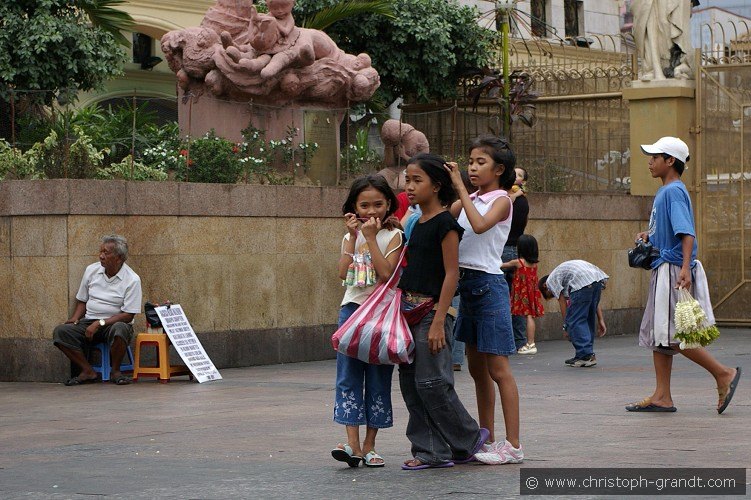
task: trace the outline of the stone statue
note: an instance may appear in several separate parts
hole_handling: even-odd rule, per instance
[[[690,18],[693,0],[633,0],[631,6],[634,18],[633,31],[638,55],[642,58],[643,64],[641,80],[663,80],[667,78],[686,79],[693,78],[690,31]]]
[[[385,146],[384,155],[384,168],[379,172],[388,182],[392,189],[404,189],[404,182],[402,171],[406,166],[408,160],[416,154],[429,152],[429,142],[426,136],[411,125],[394,119],[384,121],[381,131],[381,139]]]
[[[250,100],[264,104],[282,105],[294,103],[345,107],[352,102],[359,102],[369,99],[381,83],[368,54],[351,55],[343,52],[325,32],[295,26],[292,11],[294,0],[267,0],[269,14],[259,13],[249,0],[218,0],[208,11],[200,27],[168,32],[162,39],[162,48],[182,90],[198,96],[207,91],[217,97],[230,100]]]

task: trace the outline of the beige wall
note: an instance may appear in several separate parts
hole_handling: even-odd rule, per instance
[[[115,231],[130,239],[130,264],[143,280],[144,300],[180,302],[214,362],[220,367],[319,359],[333,356],[329,343],[343,291],[335,268],[344,227],[338,214],[346,193],[344,189],[277,186],[48,180],[0,182],[0,280],[3,284],[0,311],[0,380],[59,380],[68,368],[62,356],[50,344],[52,329],[69,316],[84,267],[97,260],[99,237]],[[648,273],[627,268],[625,251],[648,216],[649,198],[600,195],[532,195],[529,232],[539,240],[541,249],[540,273],[547,273],[560,261],[583,257],[604,269],[613,278],[602,299],[617,333],[635,333],[633,325],[641,307]],[[560,319],[551,313],[539,331],[544,339],[546,330],[560,332]],[[142,330],[145,322],[140,314],[135,329]],[[550,313],[557,312],[557,304],[549,302]],[[556,328],[543,328],[558,321]]]
[[[687,143],[692,157],[695,152],[695,136],[692,132],[696,124],[695,111],[695,82],[670,79],[666,81],[656,81],[648,82],[634,81],[631,88],[623,89],[623,98],[629,101],[629,117],[631,160],[631,193],[637,195],[653,195],[661,185],[659,179],[652,178],[648,168],[648,157],[641,152],[640,144],[652,144],[665,135],[679,137]],[[688,188],[692,189],[695,162],[689,162],[682,179]]]

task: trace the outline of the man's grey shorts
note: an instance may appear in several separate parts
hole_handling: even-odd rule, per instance
[[[88,344],[106,343],[111,346],[115,338],[119,337],[124,341],[126,345],[130,345],[133,335],[133,329],[132,325],[120,322],[99,329],[90,341],[86,337],[85,333],[86,329],[94,320],[81,320],[77,325],[71,324],[63,324],[56,327],[53,332],[53,341],[55,345],[60,345],[75,350],[83,351],[85,346]]]

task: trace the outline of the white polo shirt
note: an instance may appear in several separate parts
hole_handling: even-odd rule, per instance
[[[502,252],[510,231],[513,208],[512,204],[507,218],[495,224],[492,228],[481,234],[475,234],[463,208],[457,221],[465,230],[459,245],[459,267],[483,271],[490,274],[503,274],[500,268],[502,261]],[[478,196],[476,191],[470,195],[473,204],[482,216],[486,215],[496,200],[502,197],[508,198],[508,193],[504,190],[495,190]]]
[[[122,312],[137,314],[141,312],[142,293],[140,277],[125,263],[117,274],[111,278],[108,278],[101,264],[97,262],[88,266],[85,271],[76,298],[80,301],[86,303],[86,319],[105,319]]]

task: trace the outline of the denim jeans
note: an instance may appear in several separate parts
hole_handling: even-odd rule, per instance
[[[334,412],[334,421],[340,424],[351,426],[367,425],[372,428],[387,428],[393,426],[393,418],[391,396],[391,388],[394,365],[372,365],[337,352],[337,367]],[[338,323],[340,327],[359,306],[356,302],[343,305],[340,311]]]
[[[526,332],[526,317],[517,315],[512,315],[512,323],[515,345],[517,350],[527,343]],[[502,254],[502,262],[508,262],[517,258],[518,258],[517,249],[515,245],[504,246]],[[511,293],[513,290],[512,285],[515,269],[504,270],[504,275]]]
[[[459,290],[461,298],[459,312],[455,328],[457,332],[456,338],[476,347],[478,352],[505,356],[516,354],[517,350],[515,346],[512,329],[509,293],[505,279],[499,274],[491,274],[481,271],[460,268]]]
[[[567,332],[576,352],[575,357],[580,359],[594,353],[593,346],[597,324],[597,309],[600,299],[603,285],[599,281],[592,284],[570,294],[570,304],[567,309],[565,321]]]
[[[440,464],[455,458],[460,459],[469,458],[480,435],[478,424],[470,415],[459,399],[454,389],[454,381],[451,360],[451,333],[446,327],[444,331],[448,345],[436,354],[431,354],[428,345],[428,333],[436,312],[431,311],[416,325],[410,327],[415,341],[415,361],[411,364],[403,364],[399,366],[399,377],[401,392],[409,413],[406,434],[411,443],[412,455],[423,463]]]

